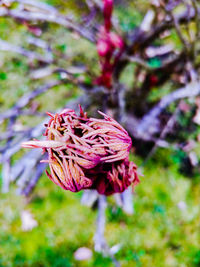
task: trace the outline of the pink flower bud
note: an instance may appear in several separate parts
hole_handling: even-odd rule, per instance
[[[109,51],[109,46],[107,42],[103,40],[100,39],[97,44],[97,51],[100,57],[105,57]]]
[[[48,160],[44,161],[49,163],[50,173],[47,172],[48,177],[57,185],[66,190],[76,192],[85,189],[97,189],[99,193],[107,195],[117,192],[123,192],[129,185],[134,184],[137,180],[136,166],[132,163],[128,161],[128,157],[132,142],[128,134],[124,128],[112,118],[101,112],[99,112],[103,117],[102,119],[88,118],[86,112],[85,114],[80,106],[80,115],[77,115],[74,110],[67,109],[58,114],[47,114],[51,117],[46,127],[45,135],[47,140],[41,141],[36,140],[22,143],[22,147],[31,148],[43,148],[48,154]]]
[[[110,41],[114,47],[122,49],[124,45],[123,39],[118,35],[116,33],[112,32],[109,34],[110,40]]]

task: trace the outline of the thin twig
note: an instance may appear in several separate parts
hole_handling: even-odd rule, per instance
[[[135,63],[148,70],[152,70],[152,68],[146,61],[141,58],[137,56],[124,56],[123,59],[125,59],[132,63]]]
[[[46,63],[50,63],[52,62],[52,58],[49,57],[49,55],[43,56],[35,52],[27,50],[19,46],[14,46],[16,45],[11,44],[8,42],[0,39],[0,49],[1,51],[5,51],[17,53],[22,55],[26,57],[31,60],[37,60]]]
[[[81,25],[76,25],[78,24],[73,23],[66,17],[59,13],[56,14],[55,12],[48,13],[34,12],[25,11],[17,9],[12,9],[10,10],[2,7],[1,9],[0,7],[0,16],[7,16],[28,21],[45,21],[55,23],[63,26],[70,30],[77,32],[78,34],[91,42],[95,42],[95,39],[93,34]]]
[[[146,61],[141,58],[137,56],[124,56],[123,59],[125,59],[132,63],[135,63],[142,67],[150,72],[161,71],[167,69],[171,65],[175,66],[177,64],[183,59],[183,61],[185,57],[183,52],[182,52],[178,54],[170,54],[170,55],[167,59],[163,60],[162,65],[158,67],[151,67]]]

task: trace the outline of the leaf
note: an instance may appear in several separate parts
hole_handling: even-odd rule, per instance
[[[149,59],[148,64],[151,68],[159,68],[161,65],[161,60],[158,58],[157,57]]]
[[[5,72],[1,72],[0,75],[0,80],[6,80],[7,78],[7,74]]]

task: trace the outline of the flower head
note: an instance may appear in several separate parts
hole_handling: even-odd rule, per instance
[[[88,118],[86,112],[85,114],[80,106],[80,115],[77,115],[74,110],[66,109],[60,113],[55,115],[48,113],[50,120],[46,126],[46,130],[44,134],[47,140],[41,141],[35,140],[22,143],[22,146],[28,148],[43,148],[48,154],[48,161],[50,169],[50,174],[47,172],[48,177],[56,184],[64,189],[76,192],[81,190],[94,188],[103,194],[111,194],[117,192],[123,192],[130,184],[134,184],[137,179],[136,166],[132,163],[128,161],[128,157],[132,142],[128,134],[124,128],[112,118],[101,112],[99,112],[103,117],[102,119]]]

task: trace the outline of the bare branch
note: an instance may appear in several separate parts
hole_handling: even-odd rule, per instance
[[[152,70],[152,67],[149,66],[146,61],[139,57],[135,56],[124,56],[123,59],[127,60],[132,63],[135,63],[148,70]]]
[[[81,204],[86,205],[84,206],[92,207],[94,204],[98,199],[98,194],[96,190],[84,190],[84,192],[81,199]]]
[[[170,16],[171,17],[174,24],[175,29],[179,38],[184,46],[187,52],[188,50],[189,52],[190,47],[189,43],[187,41],[184,37],[181,31],[181,30],[178,19],[173,13],[173,11],[168,11],[170,12],[167,12]]]
[[[37,183],[40,178],[46,167],[46,164],[42,163],[44,164],[39,164],[39,165],[36,169],[30,180],[27,184],[23,189],[19,190],[19,194],[27,196],[31,195],[30,194],[34,189]]]
[[[95,251],[99,252],[103,252],[105,255],[105,251],[106,253],[108,248],[104,237],[105,225],[106,220],[105,217],[106,201],[106,197],[102,195],[99,195],[98,204],[98,212],[97,223],[96,232],[94,237],[95,247]]]
[[[106,197],[103,195],[99,195],[98,206],[98,212],[97,223],[96,232],[94,237],[95,247],[95,251],[100,252],[102,252],[104,256],[110,256],[112,260],[115,267],[120,267],[120,263],[116,260],[113,254],[107,244],[104,235],[106,219],[105,217],[106,203]]]
[[[21,109],[25,107],[28,103],[36,97],[45,92],[49,89],[58,85],[62,83],[62,81],[52,81],[36,89],[31,92],[24,95],[20,98],[13,108],[10,109],[0,115],[0,122],[4,121],[4,120],[13,116],[18,116],[20,112]]]
[[[81,25],[78,25],[72,22],[71,21],[71,20],[59,13],[51,12],[52,13],[33,12],[25,11],[17,9],[12,9],[10,10],[6,8],[2,7],[1,9],[0,7],[0,16],[7,16],[12,17],[18,19],[29,21],[45,21],[55,23],[63,26],[70,30],[74,31],[91,42],[95,42],[95,39],[93,34]]]
[[[182,60],[180,59],[185,59],[185,53],[181,52],[183,53],[175,54],[173,54],[163,61],[161,66],[159,67],[151,67],[146,61],[139,57],[135,56],[124,56],[123,59],[127,60],[132,63],[135,63],[144,68],[150,72],[154,72],[159,70],[160,71],[166,69],[171,65],[176,66],[176,64],[180,62]]]
[[[10,179],[10,159],[8,159],[3,162],[2,175],[2,193],[8,193],[9,189]]]
[[[24,134],[25,132],[27,133],[32,129],[26,129],[24,130],[16,131],[12,131],[8,130],[7,132],[2,132],[0,137],[0,141],[4,140],[9,139],[17,135]]]
[[[17,53],[22,55],[30,59],[31,60],[37,60],[46,63],[51,63],[52,61],[52,57],[49,57],[49,55],[43,56],[35,52],[27,50],[19,46],[16,46],[5,41],[0,39],[0,49],[1,51],[5,51]]]
[[[177,90],[162,98],[160,102],[145,115],[142,119],[137,128],[137,131],[140,136],[144,136],[143,135],[148,133],[150,128],[154,123],[163,110],[172,103],[178,100],[183,98],[194,97],[200,94],[200,83],[199,81],[197,82],[193,82],[189,84],[182,88],[178,89]]]
[[[39,150],[34,149],[34,150],[29,151],[20,159],[11,167],[10,175],[12,183],[13,182],[19,178],[25,169],[30,170],[27,165],[27,161],[34,159],[35,162],[39,162],[41,159],[42,158],[41,151]],[[31,171],[30,172],[31,174]]]
[[[47,12],[58,13],[58,11],[54,7],[43,2],[40,2],[32,0],[7,0],[5,1],[11,3],[15,2],[19,2],[18,3],[27,5],[35,7],[41,10],[42,8],[42,10]]]
[[[119,207],[121,207],[124,212],[129,215],[133,215],[134,211],[133,202],[133,195],[131,187],[130,187],[124,191],[124,192],[120,194],[116,194],[114,195],[116,203]]]
[[[132,54],[133,50],[133,47],[137,46],[137,51],[139,48],[143,48],[142,49],[148,46],[152,43],[152,41],[156,39],[159,35],[165,31],[165,30],[173,28],[174,24],[172,20],[173,19],[166,18],[166,19],[152,27],[153,28],[149,31],[145,33],[139,29],[134,35],[132,39],[131,44],[129,47],[128,52],[128,54]],[[187,11],[175,17],[176,20],[178,24],[181,24],[189,21],[195,18],[195,12],[194,8],[191,8],[189,16]]]

